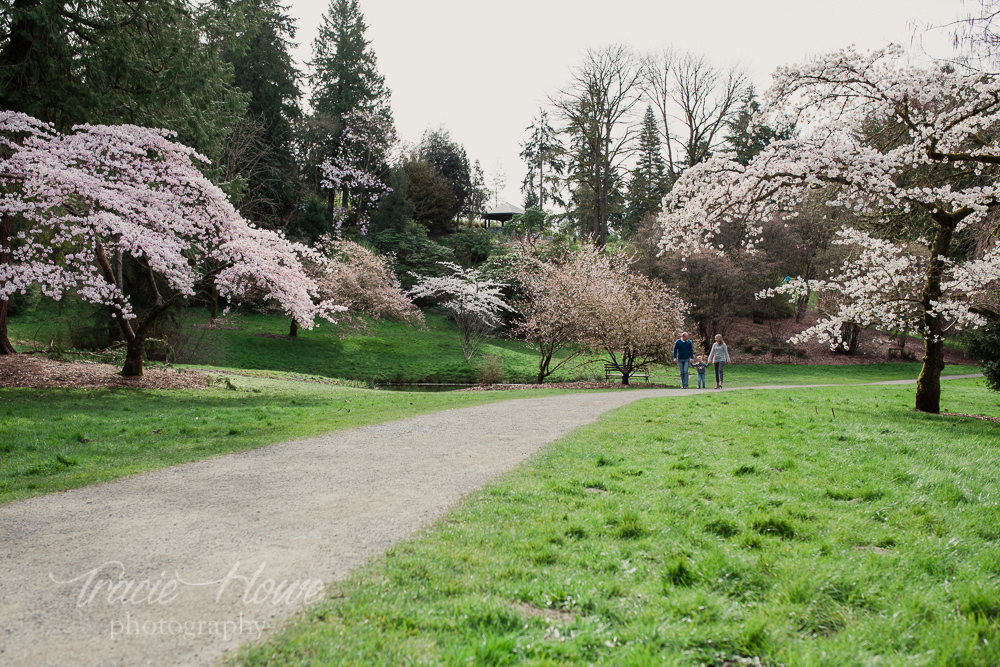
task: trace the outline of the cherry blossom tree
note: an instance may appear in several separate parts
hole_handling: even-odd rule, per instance
[[[593,350],[600,350],[609,355],[611,362],[622,375],[622,384],[629,384],[629,377],[638,365],[649,363],[671,363],[673,346],[678,332],[684,329],[684,321],[689,308],[673,289],[657,279],[644,276],[632,270],[633,258],[622,253],[612,254],[600,254],[595,251],[587,251],[576,257],[576,262],[582,270],[590,274],[589,283],[592,287],[588,300],[575,306],[581,319],[582,329],[580,343]]]
[[[658,280],[646,277],[633,271],[633,259],[624,253],[608,254],[592,246],[587,246],[579,251],[548,261],[528,259],[519,267],[517,277],[525,297],[516,304],[523,317],[516,330],[539,349],[539,384],[547,376],[584,352],[605,352],[621,375],[623,384],[629,384],[629,378],[638,365],[653,362],[668,363],[671,359],[676,333],[682,329],[688,307],[677,295],[676,291]],[[556,351],[567,349],[571,351],[553,366],[552,361]]]
[[[840,241],[857,247],[856,255],[822,285],[841,294],[843,306],[810,332],[836,340],[838,327],[845,322],[920,332],[925,340],[923,366],[916,388],[916,409],[939,413],[944,334],[950,328],[977,327],[998,314],[988,299],[1000,279],[1000,255],[995,244],[971,258],[962,235],[989,223],[988,212],[998,205],[1000,159],[1000,79],[989,75],[960,73],[944,66],[915,67],[904,64],[902,49],[891,47],[863,55],[849,48],[794,67],[780,68],[765,100],[771,117],[803,129],[801,137],[773,143],[745,167],[721,155],[688,170],[664,203],[662,249],[688,254],[707,251],[726,252],[719,240],[723,231],[746,251],[754,252],[764,220],[783,219],[794,225],[794,207],[810,193],[827,187],[830,205],[845,207],[867,222],[864,230],[845,228]],[[922,251],[914,254],[906,244],[921,243]],[[795,290],[792,284],[779,291]]]
[[[406,322],[415,325],[424,323],[422,313],[410,300],[397,277],[389,260],[357,243],[329,235],[320,238],[316,248],[322,257],[321,261],[308,263],[310,274],[317,283],[320,302],[338,304],[346,309],[338,318],[338,322],[353,330],[362,332],[367,330],[367,317],[373,320],[386,319]]]
[[[371,214],[376,208],[380,199],[392,190],[379,175],[397,142],[391,120],[376,112],[356,110],[344,115],[345,126],[340,138],[340,148],[336,158],[325,160],[320,166],[322,186],[332,191],[339,205],[333,208],[333,229],[338,233],[345,222],[355,224],[362,234],[366,234]]]
[[[0,266],[0,303],[4,303],[13,292],[37,283],[45,294],[57,300],[71,290],[86,301],[110,306],[128,347],[122,375],[142,375],[145,340],[153,322],[170,307],[196,294],[197,288],[215,286],[222,296],[236,302],[256,288],[304,327],[312,327],[316,316],[330,316],[339,309],[318,299],[316,284],[304,273],[299,257],[313,253],[308,247],[292,244],[274,232],[255,228],[239,216],[222,191],[201,174],[194,163],[206,160],[192,149],[170,141],[171,132],[126,125],[112,127],[83,125],[66,135],[24,113],[0,112],[0,217],[21,219],[24,228],[8,243],[3,243],[3,262]],[[140,267],[152,305],[142,310],[135,305],[121,268],[128,261]]]
[[[470,362],[483,343],[487,334],[501,324],[500,313],[513,310],[503,299],[502,293],[503,283],[487,278],[477,269],[467,269],[450,262],[439,262],[451,275],[439,276],[417,276],[418,282],[408,293],[413,298],[425,297],[436,300],[440,306],[450,312],[458,326],[461,338],[461,347],[466,360]]]
[[[522,317],[515,326],[515,332],[539,350],[537,381],[540,385],[550,375],[590,351],[581,345],[583,329],[579,312],[574,306],[587,301],[588,294],[594,287],[591,283],[592,276],[586,271],[585,263],[573,261],[584,253],[590,253],[588,249],[563,261],[544,261],[536,257],[519,255],[521,259],[514,267],[514,275],[523,297],[514,304]],[[553,364],[553,359],[559,351],[568,352]]]

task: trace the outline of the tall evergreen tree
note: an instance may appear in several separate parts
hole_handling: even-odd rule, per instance
[[[650,104],[645,113],[638,141],[637,163],[631,172],[626,196],[627,204],[623,233],[628,237],[636,230],[644,217],[659,210],[662,199],[668,189],[666,174],[666,163],[661,152],[661,143],[657,119]]]
[[[233,65],[236,86],[250,96],[246,116],[234,131],[227,157],[229,170],[246,180],[247,195],[239,203],[244,215],[269,227],[268,218],[288,216],[294,206],[297,177],[293,154],[293,122],[301,118],[299,76],[291,55],[296,28],[286,6],[278,0],[242,0],[232,8],[244,21],[231,44],[225,51],[225,59]]]
[[[794,127],[785,127],[776,129],[755,122],[755,116],[759,115],[760,105],[753,87],[751,86],[744,97],[741,105],[733,118],[727,125],[729,131],[726,140],[727,144],[735,153],[735,160],[744,166],[748,165],[752,158],[762,151],[773,141],[788,139],[794,135]]]
[[[535,206],[543,210],[547,201],[565,207],[565,203],[561,197],[561,178],[565,169],[565,163],[563,159],[563,146],[556,131],[550,125],[546,111],[542,109],[539,114],[527,128],[530,137],[522,145],[520,156],[529,167],[522,184],[522,191],[525,195],[526,209]]]
[[[378,72],[375,53],[365,35],[367,28],[357,0],[331,0],[328,10],[323,17],[318,36],[313,44],[313,59],[310,64],[314,71],[310,80],[313,90],[310,102],[315,111],[339,117],[356,110],[377,111],[388,108],[389,92],[384,83],[384,77]]]
[[[311,172],[313,186],[318,192],[321,181],[319,166],[326,160],[334,160],[338,157],[342,142],[341,137],[348,116],[359,112],[371,116],[382,116],[386,127],[392,127],[389,99],[390,94],[377,67],[376,57],[366,36],[367,26],[357,0],[330,0],[330,5],[324,14],[317,38],[313,42],[310,83],[312,87],[310,102],[315,114],[309,125],[313,128],[326,128],[325,132],[313,135],[313,143],[306,147],[307,167]],[[327,190],[328,205],[331,210],[336,207],[339,193],[333,190]],[[364,161],[371,163],[387,156],[375,156]]]

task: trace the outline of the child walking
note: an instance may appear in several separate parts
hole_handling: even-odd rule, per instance
[[[706,388],[706,378],[705,376],[707,365],[704,359],[704,355],[698,355],[696,362],[692,365],[697,371],[698,388]]]

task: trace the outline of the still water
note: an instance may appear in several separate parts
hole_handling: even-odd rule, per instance
[[[454,391],[475,386],[474,384],[448,384],[421,383],[417,384],[387,384],[375,385],[374,388],[380,390],[398,391],[419,392],[437,392]]]

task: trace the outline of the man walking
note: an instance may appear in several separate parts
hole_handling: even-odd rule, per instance
[[[680,372],[682,388],[688,388],[689,374],[689,366],[694,355],[693,342],[689,340],[687,332],[683,332],[680,338],[675,343],[673,350],[673,359],[677,364]]]

